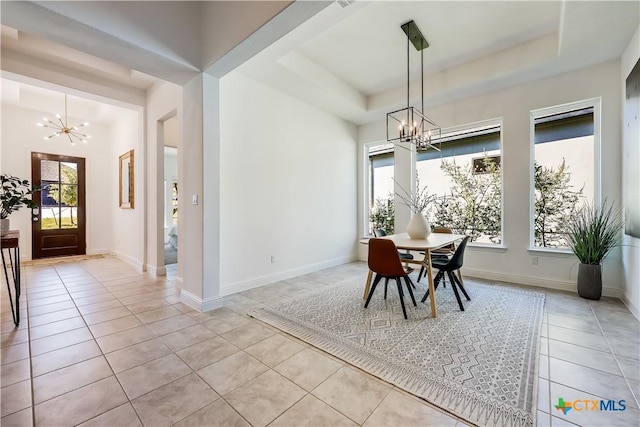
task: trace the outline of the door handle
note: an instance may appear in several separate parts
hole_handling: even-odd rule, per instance
[[[39,207],[36,207],[32,209],[32,215],[36,216],[39,215]]]

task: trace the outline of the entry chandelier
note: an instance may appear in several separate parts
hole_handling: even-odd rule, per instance
[[[42,123],[38,122],[37,126],[54,129],[54,133],[43,138],[46,140],[52,139],[54,137],[67,136],[71,144],[73,145],[77,142],[81,142],[85,143],[92,136],[79,132],[80,128],[88,126],[88,121],[76,126],[69,126],[67,114],[67,94],[65,94],[65,103],[64,122],[60,114],[56,114],[57,122],[56,122],[44,117]]]
[[[429,45],[414,21],[412,20],[400,26],[407,36],[407,107],[387,114],[387,141],[404,148],[412,149],[397,143],[410,143],[419,152],[425,151],[431,148],[440,151],[440,149],[434,145],[434,141],[440,142],[441,134],[441,128],[424,114],[424,76],[423,65],[424,51]],[[409,67],[410,51],[410,42],[421,54],[421,110],[410,105],[410,71]]]

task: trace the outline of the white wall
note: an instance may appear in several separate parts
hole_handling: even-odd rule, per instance
[[[117,199],[113,194],[111,183],[117,179],[117,161],[110,162],[110,153],[111,132],[108,126],[92,123],[89,132],[92,137],[87,144],[78,144],[74,146],[60,138],[45,141],[43,138],[48,135],[47,130],[35,125],[44,116],[51,116],[51,112],[36,111],[3,105],[1,119],[2,136],[1,171],[31,181],[31,152],[39,152],[85,158],[86,176],[86,231],[87,254],[109,252],[113,242],[111,228],[113,218],[111,206]],[[11,215],[11,228],[20,230],[21,234],[20,245],[22,260],[30,260],[32,255],[30,209],[23,209]],[[70,123],[91,121],[91,117],[77,118],[69,117]]]
[[[640,239],[629,236],[625,236],[622,248],[622,257],[623,261],[622,266],[623,271],[622,273],[623,299],[634,315],[640,319]],[[626,89],[626,79],[639,59],[640,59],[640,25],[631,39],[621,59],[621,83],[622,93],[624,94]],[[637,168],[640,163],[640,159],[628,159],[626,155],[630,141],[625,140],[623,151],[623,171],[627,171],[631,168]],[[624,105],[624,95],[621,100],[621,105]],[[621,125],[623,125],[624,116],[621,121]]]
[[[164,155],[164,140],[163,121],[175,116],[181,118],[182,104],[182,92],[181,87],[171,83],[162,83],[151,88],[147,93],[146,140],[145,155],[146,159],[145,168],[140,176],[146,176],[146,184],[142,193],[146,199],[145,205],[138,206],[144,210],[143,214],[146,220],[146,250],[145,261],[146,267],[153,275],[163,275],[167,272],[164,267],[163,242],[164,229],[163,225],[164,199],[163,171]],[[139,202],[143,202],[142,197]]]
[[[520,85],[488,94],[473,97],[429,109],[426,114],[443,127],[448,127],[503,117],[503,161],[504,227],[503,232],[505,249],[491,249],[468,246],[468,255],[465,259],[465,271],[470,275],[526,284],[558,288],[575,291],[578,261],[575,256],[529,251],[530,203],[530,143],[529,114],[531,110],[602,96],[602,194],[619,203],[621,199],[621,122],[620,61],[611,61],[577,71]],[[603,286],[605,295],[622,296],[621,278],[622,262],[620,251],[615,251],[605,261],[603,271]],[[364,144],[384,138],[385,132],[384,120],[359,127],[360,155],[360,188],[364,186],[363,160]],[[363,230],[366,212],[360,207],[359,216],[359,230]],[[531,256],[539,257],[539,265],[532,265]],[[396,228],[404,226],[397,221]],[[396,177],[399,172],[396,161]],[[364,254],[362,250],[359,255],[364,259]],[[365,203],[360,196],[361,206]]]
[[[357,233],[356,143],[356,130],[354,126],[318,109],[237,73],[232,72],[220,80],[221,91],[220,204],[221,295],[227,294],[329,266],[350,261],[354,258]]]
[[[109,142],[110,149],[108,158],[108,164],[112,171],[112,177],[108,183],[113,196],[112,202],[109,206],[113,219],[113,223],[110,228],[113,241],[112,252],[141,270],[144,263],[144,169],[143,120],[141,112],[127,111],[122,113],[112,127]],[[134,209],[120,209],[119,204],[119,156],[126,153],[134,149]]]

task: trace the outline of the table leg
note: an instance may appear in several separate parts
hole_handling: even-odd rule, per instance
[[[20,257],[19,246],[16,246],[14,254],[16,271],[15,269],[14,289],[15,287],[16,297],[15,301],[16,305],[16,325],[18,325],[20,321],[20,314],[19,301],[21,294],[21,274]]]
[[[363,297],[363,299],[367,300],[366,299],[367,297],[369,292],[372,278],[373,273],[372,270],[369,270],[366,282],[366,285]]]
[[[432,318],[437,318],[437,311],[435,297],[435,293],[431,262],[430,250],[428,248],[425,252],[425,259],[424,263],[427,269],[428,284]]]
[[[1,256],[4,272],[9,298],[9,300],[12,312],[13,321],[16,326],[19,324],[19,294],[20,290],[19,283],[19,275],[16,275],[14,260],[11,253],[11,249],[7,248],[9,260],[10,267],[12,271],[11,279],[13,279],[15,295],[15,305],[14,307],[13,297],[11,291],[11,286],[7,268],[6,260],[4,254],[4,249],[0,250]],[[15,256],[19,253],[14,252]]]

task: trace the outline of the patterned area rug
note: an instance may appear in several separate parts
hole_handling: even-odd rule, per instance
[[[450,285],[437,290],[438,318],[431,319],[428,304],[419,303],[415,309],[406,295],[408,320],[404,320],[394,281],[390,281],[387,301],[383,299],[384,285],[380,284],[366,310],[362,296],[364,286],[361,280],[350,280],[336,284],[292,301],[254,311],[250,315],[282,330],[409,392],[473,424],[486,426],[533,426],[537,395],[538,355],[545,294],[475,283],[469,278],[464,285],[472,301],[464,301],[466,312],[460,312]],[[424,284],[419,284],[415,295],[418,302],[424,293]]]

